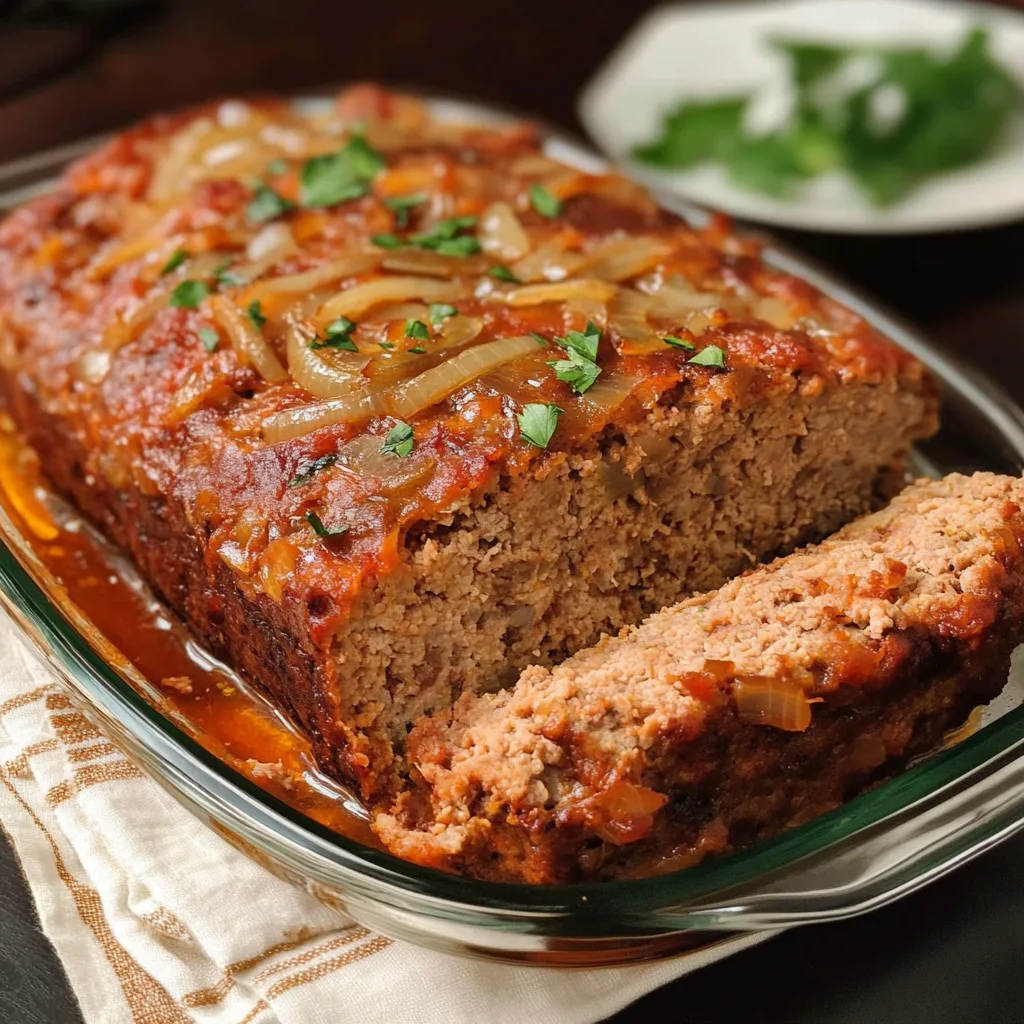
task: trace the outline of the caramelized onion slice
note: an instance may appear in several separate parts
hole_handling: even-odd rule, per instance
[[[603,373],[596,383],[574,402],[566,404],[565,412],[561,418],[560,425],[569,432],[584,434],[608,421],[616,410],[630,397],[640,382],[639,378],[621,373]]]
[[[565,237],[557,236],[542,244],[535,250],[513,264],[510,268],[513,274],[518,280],[526,282],[561,281],[573,274],[585,258],[580,254],[566,251],[568,243]]]
[[[353,253],[339,259],[300,273],[281,276],[260,282],[251,292],[254,298],[280,293],[291,294],[303,294],[345,278],[369,272],[375,269],[380,263],[380,255],[372,253]]]
[[[487,260],[476,257],[464,258],[440,255],[433,251],[408,248],[395,250],[384,257],[382,264],[385,269],[411,274],[450,278],[458,276],[472,276],[482,274],[487,268]]]
[[[788,731],[803,731],[810,725],[812,716],[810,704],[804,691],[798,684],[768,677],[754,676],[739,676],[733,684],[732,693],[739,718],[746,723],[770,726]]]
[[[663,240],[645,236],[640,236],[616,240],[599,247],[585,257],[575,271],[598,279],[616,282],[640,275],[660,263],[672,249],[671,245]]]
[[[503,339],[468,349],[417,376],[388,395],[388,406],[392,414],[405,419],[437,403],[457,389],[498,366],[538,350],[536,339],[524,336]]]
[[[650,297],[630,289],[619,289],[609,308],[609,323],[622,339],[634,342],[663,344],[658,335],[648,323],[647,316],[651,301]]]
[[[341,316],[357,320],[376,305],[386,302],[409,301],[419,299],[431,302],[451,302],[464,297],[467,289],[452,282],[425,277],[403,276],[380,277],[381,278],[351,287],[335,296],[324,305],[318,317],[321,322],[328,323]]]
[[[529,306],[552,302],[563,302],[578,298],[588,298],[607,303],[615,294],[617,288],[612,284],[595,279],[585,278],[544,284],[527,285],[504,293],[495,293],[495,297],[512,306]]]
[[[667,284],[648,297],[648,310],[652,316],[679,321],[694,313],[711,309],[721,308],[735,314],[742,310],[744,304],[735,296],[720,292],[699,292]]]
[[[482,318],[458,315],[448,318],[444,323],[439,334],[439,338],[445,348],[461,346],[475,339],[482,331],[484,322]]]
[[[370,362],[370,356],[331,349],[313,350],[309,345],[312,336],[294,324],[289,324],[287,331],[287,353],[288,369],[296,383],[317,397],[327,399],[349,394],[362,378],[362,371]]]
[[[493,203],[485,210],[480,219],[477,235],[484,252],[504,262],[511,262],[521,259],[531,250],[530,239],[515,213],[508,203],[499,201]]]
[[[385,493],[391,493],[422,484],[434,471],[437,462],[433,456],[418,449],[404,457],[381,453],[384,437],[367,433],[355,438],[341,448],[338,461],[341,467],[364,479],[373,478],[376,482],[376,488]]]
[[[262,426],[265,439],[271,445],[308,434],[318,429],[338,423],[349,423],[360,422],[386,412],[381,392],[367,391],[361,393],[329,400],[310,405],[295,407],[273,414],[263,421]]]
[[[288,378],[288,374],[265,339],[240,309],[225,296],[217,295],[208,300],[211,311],[226,332],[235,350],[256,369],[259,374],[268,382],[279,382]]]

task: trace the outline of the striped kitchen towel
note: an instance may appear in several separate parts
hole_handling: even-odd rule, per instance
[[[193,817],[129,761],[74,708],[7,615],[0,611],[0,822],[22,866],[44,929],[64,966],[88,1024],[334,1024],[343,1019],[369,1024],[430,1024],[437,1022],[573,1024],[600,1020],[657,986],[765,938],[745,935],[679,960],[653,965],[590,971],[564,971],[483,963],[429,951],[373,933],[259,867]]]

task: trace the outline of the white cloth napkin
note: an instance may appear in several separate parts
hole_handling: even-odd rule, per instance
[[[64,966],[88,1024],[334,1024],[345,1019],[367,1024],[479,1023],[584,1024],[602,1019],[662,984],[764,939],[764,934],[735,938],[683,958],[655,965],[600,970],[568,971],[482,963],[421,949],[370,932],[257,866],[193,817],[101,736],[69,701],[7,615],[0,610],[0,821],[18,856],[46,932]]]

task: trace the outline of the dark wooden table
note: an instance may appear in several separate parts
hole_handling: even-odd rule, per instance
[[[352,6],[324,0],[181,1],[138,5],[134,14],[108,9],[99,20],[53,18],[18,24],[0,20],[0,161],[124,123],[149,112],[233,91],[292,90],[363,78],[426,86],[515,106],[577,130],[573,103],[578,90],[649,3],[622,1],[597,5],[527,0],[454,1],[445,5],[406,0]],[[622,1024],[651,1020],[792,1022],[1017,1022],[1024,1016],[1024,847],[1023,835],[897,906],[845,923],[797,930],[652,994],[615,1018]],[[987,370],[1024,403],[1024,223],[999,228],[929,237],[855,238],[786,232],[785,239],[852,280]],[[16,866],[0,840],[0,1020],[6,1024],[73,1024],[80,1019],[58,965],[37,927]]]

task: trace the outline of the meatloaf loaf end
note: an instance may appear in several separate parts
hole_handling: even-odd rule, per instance
[[[755,243],[733,236],[722,219],[696,231],[616,174],[591,174],[555,162],[529,127],[483,128],[438,123],[416,102],[365,86],[345,94],[327,114],[233,101],[130,131],[68,172],[58,190],[15,212],[0,228],[0,378],[10,409],[54,482],[125,549],[204,641],[267,689],[305,727],[327,772],[356,780],[364,795],[390,790],[402,779],[406,732],[421,715],[450,708],[459,695],[508,684],[529,664],[549,665],[697,589],[711,588],[753,563],[828,533],[898,489],[911,443],[936,429],[936,387],[918,362],[807,284],[764,265]]]
[[[408,757],[419,785],[376,819],[375,831],[402,857],[488,879],[549,882],[652,874],[686,867],[708,853],[729,850],[818,816],[894,770],[910,756],[930,748],[973,707],[993,697],[1005,683],[1011,652],[1024,637],[1024,481],[987,474],[916,483],[880,512],[860,519],[823,543],[760,567],[713,592],[694,597],[552,669],[529,668],[513,688],[496,695],[462,696],[453,714],[426,719],[409,736]]]

